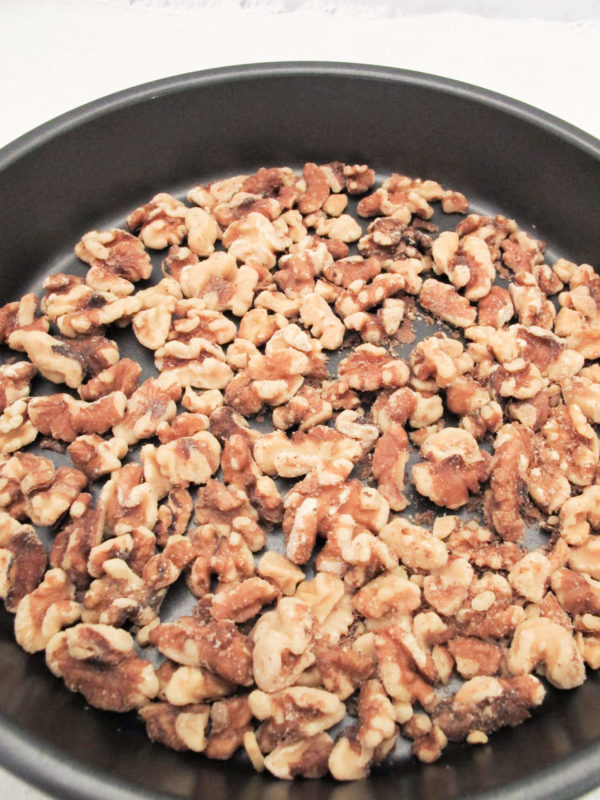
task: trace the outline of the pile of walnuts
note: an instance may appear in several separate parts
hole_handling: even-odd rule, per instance
[[[562,690],[577,686],[600,664],[600,448],[600,278],[590,265],[545,261],[544,246],[502,216],[467,215],[467,199],[435,182],[394,174],[375,189],[375,172],[366,165],[306,163],[300,176],[289,168],[270,168],[192,188],[185,203],[164,192],[130,213],[124,229],[87,232],[75,248],[86,274],[52,274],[45,280],[43,297],[31,293],[0,308],[0,340],[17,354],[0,367],[0,595],[15,618],[15,639],[28,652],[44,651],[49,669],[94,706],[120,712],[137,710],[152,741],[224,760],[242,747],[254,767],[286,780],[295,776],[358,779],[392,753],[403,735],[424,763],[439,758],[448,741],[486,742],[491,731],[522,722],[545,697],[543,679]],[[109,338],[113,328],[127,328],[154,356],[155,371],[149,376]],[[183,580],[196,600],[190,615],[161,621],[161,605],[171,586]],[[432,203],[461,218],[453,230],[438,231]],[[163,250],[162,279],[152,282],[150,250]],[[39,375],[61,388],[56,393],[31,395]],[[53,544],[48,554],[35,527],[50,528]],[[410,514],[408,489],[428,511]],[[542,531],[543,544],[530,546],[531,525]],[[416,339],[412,323],[427,320],[427,334]]]

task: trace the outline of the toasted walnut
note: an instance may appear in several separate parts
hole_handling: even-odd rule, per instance
[[[246,262],[250,259],[254,259],[258,262],[270,268],[274,266],[276,261],[275,252],[282,252],[285,248],[285,242],[273,225],[265,216],[256,212],[252,212],[245,217],[236,221],[228,226],[223,235],[223,244],[228,250],[229,254],[239,261]]]
[[[450,700],[442,702],[434,712],[434,719],[447,737],[453,741],[461,741],[474,732],[490,733],[507,725],[512,726],[518,725],[530,716],[530,709],[541,704],[545,691],[540,681],[530,674],[511,678],[497,678],[485,676],[474,677],[466,682]]]
[[[333,409],[331,404],[323,399],[321,393],[311,387],[303,385],[297,393],[285,404],[274,409],[272,418],[274,427],[284,430],[298,425],[300,431],[306,431],[328,420],[333,415]]]
[[[36,331],[47,332],[49,327],[47,317],[36,317],[39,301],[37,295],[28,292],[20,300],[0,307],[0,342],[4,343],[9,341],[14,333],[23,333]],[[12,348],[21,350],[25,349],[19,342],[17,336]]]
[[[374,751],[358,740],[355,729],[351,729],[339,737],[330,753],[328,763],[329,769],[335,780],[358,780],[367,776],[374,757]]]
[[[385,616],[392,610],[399,614],[409,614],[421,605],[421,594],[418,586],[408,580],[402,573],[398,572],[379,576],[362,587],[353,597],[353,604],[356,610],[364,617],[377,619]]]
[[[405,471],[409,455],[409,449],[408,438],[403,428],[397,424],[392,424],[384,433],[378,441],[374,451],[372,464],[373,474],[378,483],[378,489],[388,502],[392,511],[401,511],[409,504],[403,493]]]
[[[600,607],[600,585],[597,581],[585,574],[581,574],[564,567],[555,571],[552,575],[550,583],[556,597],[561,607],[570,614],[598,614]]]
[[[489,294],[495,275],[495,269],[491,258],[490,251],[485,241],[479,237],[466,235],[462,240],[455,232],[442,232],[434,242],[432,247],[433,267],[435,274],[444,274],[448,277],[455,288],[459,289],[465,287],[465,299],[474,301],[479,300]]]
[[[580,409],[589,421],[597,424],[600,423],[600,384],[586,377],[579,375],[580,376],[565,379],[561,383],[562,395],[565,403],[570,406],[576,404]]]
[[[257,572],[264,578],[273,582],[284,595],[290,596],[295,593],[297,584],[303,581],[305,577],[303,571],[284,556],[274,551],[268,551],[260,557],[257,566]]]
[[[152,665],[136,656],[132,637],[127,632],[104,625],[91,625],[82,623],[54,635],[46,648],[46,661],[51,671],[58,677],[62,677],[67,687],[72,691],[81,693],[91,705],[107,710],[123,712],[143,706],[158,693],[159,685]]]
[[[188,210],[185,205],[167,193],[159,193],[148,203],[134,210],[126,219],[126,226],[133,232],[139,231],[140,238],[147,247],[154,249],[163,249],[169,245],[180,245],[187,232],[185,221]]]
[[[302,673],[315,662],[315,656],[311,649],[315,619],[306,604],[297,599],[283,597],[278,602],[275,610],[264,613],[257,622],[252,632],[254,646],[252,657],[254,679],[259,689],[268,692],[274,692],[293,685]]]
[[[304,295],[300,309],[300,316],[303,324],[311,330],[311,334],[321,342],[322,346],[326,349],[334,350],[341,346],[345,332],[345,328],[343,324],[335,315],[327,303],[315,292]]]
[[[23,598],[37,588],[42,579],[46,566],[46,551],[31,525],[22,525],[4,512],[0,512],[0,596],[3,600],[7,610],[14,613]]]
[[[275,601],[279,595],[277,588],[267,581],[257,577],[251,577],[232,588],[219,593],[212,599],[211,612],[215,619],[229,619],[239,623],[255,617],[263,607]]]
[[[50,555],[50,564],[65,572],[69,580],[79,589],[85,588],[90,580],[87,569],[88,561],[92,548],[100,544],[102,540],[104,529],[104,510],[100,507],[94,509],[91,494],[80,494],[71,505],[69,512],[71,518],[64,527],[56,535]]]
[[[78,620],[81,614],[81,605],[75,601],[75,586],[69,582],[67,575],[60,569],[52,569],[45,574],[44,579],[40,585],[20,601],[16,611],[15,622],[15,637],[19,645],[28,652],[37,652],[44,649],[52,637],[64,627],[70,625]]]
[[[451,286],[432,279],[428,279],[423,283],[419,296],[419,303],[425,310],[429,311],[435,316],[457,327],[466,328],[474,325],[477,315],[476,309],[472,307],[467,299],[463,297]]]
[[[139,464],[129,463],[111,474],[111,479],[105,483],[101,491],[99,502],[105,511],[105,532],[119,535],[141,525],[151,529],[155,526],[157,515],[157,505],[156,498],[150,485],[143,483],[143,469]]]
[[[116,294],[128,294],[134,289],[131,284],[150,277],[152,270],[152,265],[142,243],[135,237],[125,231],[114,229],[103,232],[93,231],[86,233],[75,247],[76,256],[91,266],[86,276],[86,283],[94,289],[101,291],[106,290],[115,291],[115,279],[124,284],[124,290],[115,292]]]
[[[407,382],[409,375],[408,367],[402,359],[391,358],[385,349],[368,344],[358,345],[351,355],[341,361],[338,367],[338,375],[347,381],[349,387],[363,391],[375,391],[382,388],[398,388]]]
[[[159,698],[175,706],[185,706],[189,704],[198,703],[219,698],[230,694],[234,688],[231,684],[207,670],[199,667],[179,666],[166,660],[157,670],[157,675],[160,685]]]
[[[381,628],[375,635],[375,647],[379,676],[387,693],[393,700],[413,704],[416,700],[427,710],[433,709],[438,701],[436,693],[432,687],[420,674],[411,655],[407,650],[404,643],[410,640],[410,636],[398,623]],[[433,663],[430,656],[426,661],[431,669]]]
[[[101,434],[115,426],[123,419],[128,401],[126,396],[121,392],[114,392],[91,403],[81,400],[77,400],[66,394],[60,394],[34,398],[30,401],[28,409],[31,420],[42,433],[55,439],[72,442],[80,435],[96,433]]]
[[[262,722],[257,732],[257,740],[262,752],[271,752],[282,740],[289,744],[314,736],[327,730],[342,720],[346,713],[345,706],[336,695],[321,689],[299,686],[293,686],[267,694],[263,691],[255,690],[248,697],[250,708],[253,715]]]
[[[30,392],[30,384],[37,371],[36,367],[31,363],[24,361],[19,361],[14,363],[0,366],[0,413],[4,413],[5,410],[15,402],[29,396]]]
[[[363,194],[371,188],[375,181],[375,171],[366,165],[353,164],[355,165],[343,165],[343,179],[348,193],[352,195]]]
[[[488,294],[480,299],[478,303],[478,324],[481,326],[490,326],[496,329],[501,329],[504,325],[508,324],[514,315],[515,311],[510,294],[507,290],[499,286],[492,286]]]
[[[520,323],[526,326],[536,326],[548,329],[552,329],[556,315],[556,311],[553,304],[540,289],[534,275],[526,272],[519,272],[509,286],[511,297]]]
[[[306,236],[290,248],[289,253],[281,257],[278,264],[279,269],[274,275],[274,279],[278,287],[289,299],[294,300],[301,298],[308,293],[314,292],[315,280],[325,269],[333,264],[333,259],[324,241],[314,236]]]
[[[0,417],[0,453],[7,454],[17,451],[34,441],[38,434],[39,430],[29,418],[29,404],[27,400],[21,399],[15,401],[4,410]]]
[[[223,679],[234,684],[251,685],[251,662],[250,641],[240,633],[232,622],[222,620],[205,623],[198,618],[182,616],[174,623],[161,624],[150,632],[150,642],[155,645],[162,654],[174,661],[185,666],[198,666],[207,668]]]
[[[229,310],[241,317],[251,306],[258,277],[255,270],[245,265],[238,268],[234,257],[228,253],[217,252],[204,261],[184,267],[178,276],[185,298],[201,298],[205,308],[217,311]]]
[[[296,477],[306,474],[316,467],[340,458],[358,460],[362,454],[362,448],[358,442],[332,429],[320,425],[311,429],[308,433],[295,432],[289,440],[283,432],[278,431],[261,437],[254,446],[254,456],[259,467],[268,475],[278,474],[283,477]]]
[[[543,599],[552,570],[552,565],[549,559],[541,552],[534,551],[524,555],[512,568],[509,574],[509,581],[512,587],[521,595],[531,602],[538,603]]]
[[[328,767],[328,760],[333,747],[333,740],[327,734],[323,733],[304,740],[290,744],[283,743],[274,748],[264,760],[264,767],[270,771],[274,776],[283,779],[290,780],[298,776],[306,778],[320,778],[326,774]]]
[[[390,218],[378,218],[368,226],[368,234],[360,239],[358,247],[360,253],[366,257],[376,257],[384,268],[401,259],[420,259],[431,252],[432,239],[419,228],[405,225],[401,220]]]
[[[75,466],[83,472],[90,480],[94,480],[121,467],[121,460],[127,453],[127,444],[124,440],[117,438],[106,440],[96,434],[78,436],[67,449],[69,455]]]
[[[205,483],[219,467],[221,447],[213,435],[206,431],[201,431],[189,436],[183,436],[156,447],[147,444],[142,448],[141,457],[146,481],[153,484],[157,499],[161,499],[175,486],[186,488],[192,483],[199,484]]]
[[[559,516],[561,536],[571,545],[582,545],[587,539],[590,533],[590,528],[600,529],[600,518],[598,514],[600,495],[600,488],[594,485],[584,489],[581,495],[570,498],[562,505]]]
[[[210,709],[208,705],[192,704],[181,707],[173,706],[168,703],[155,702],[144,706],[139,713],[145,723],[147,734],[151,741],[159,742],[174,750],[181,751],[190,750],[196,752],[203,752],[206,747],[206,729],[208,724]]]
[[[71,388],[77,388],[83,382],[84,372],[80,359],[60,340],[40,330],[19,329],[10,335],[9,345],[15,349],[24,350],[34,365],[43,376],[54,383],[65,383]]]
[[[245,492],[241,489],[234,486],[227,487],[215,480],[208,480],[205,487],[199,489],[195,517],[195,521],[202,526],[210,526],[222,536],[228,536],[232,533],[237,533],[253,552],[261,549],[265,543],[265,534],[257,523],[258,514],[251,505]]]
[[[126,441],[128,445],[134,444],[141,439],[149,438],[155,434],[160,423],[165,420],[169,421],[175,417],[177,408],[174,400],[179,398],[181,389],[174,387],[163,388],[156,379],[148,379],[128,398],[124,416],[118,424],[113,427],[113,435]]]
[[[365,311],[379,304],[387,298],[397,294],[404,289],[405,283],[404,279],[400,274],[387,273],[375,276],[370,283],[360,280],[355,281],[340,293],[335,303],[335,310],[343,318]]]
[[[428,461],[413,466],[413,479],[418,492],[431,499],[435,504],[457,509],[468,501],[469,491],[477,491],[481,482],[488,476],[490,465],[490,456],[479,448],[476,441],[472,435],[463,430],[454,428],[447,428],[437,433],[431,434],[425,441],[421,450],[422,454]]]
[[[449,387],[462,375],[473,368],[473,359],[465,351],[462,343],[450,338],[443,333],[439,333],[424,339],[413,348],[409,361],[412,373],[419,383],[415,388],[426,388],[429,381],[435,381],[431,389],[436,392],[436,387],[443,388]]]
[[[542,664],[544,668],[544,674],[548,681],[558,688],[566,689],[581,685],[585,678],[585,669],[582,657],[572,636],[564,627],[544,617],[540,617],[523,621],[516,629],[509,652],[507,664],[510,673],[514,675],[524,675]]]
[[[226,387],[233,375],[231,368],[225,362],[225,355],[219,346],[205,339],[199,338],[192,338],[189,342],[173,341],[168,342],[157,350],[155,356],[155,364],[164,377],[167,386],[175,385],[188,386],[205,389],[222,389]]]
[[[468,680],[478,676],[486,675],[490,676],[498,673],[502,659],[502,650],[497,645],[471,637],[458,637],[448,642],[448,648],[455,660],[457,672],[464,678]]]
[[[397,556],[403,564],[412,569],[420,569],[431,570],[443,568],[448,559],[448,553],[446,545],[431,532],[424,528],[412,524],[399,517],[394,519],[381,530],[380,537]]]

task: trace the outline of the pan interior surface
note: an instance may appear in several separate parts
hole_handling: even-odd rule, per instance
[[[600,228],[591,217],[600,200],[600,145],[585,134],[518,103],[467,86],[414,73],[350,65],[295,64],[230,68],[171,79],[98,101],[29,134],[0,153],[0,304],[17,299],[51,272],[74,271],[72,247],[85,231],[122,223],[128,212],[162,190],[179,195],[196,183],[256,170],[262,166],[301,166],[305,161],[367,163],[381,175],[396,172],[433,179],[466,195],[475,211],[507,215],[546,243],[550,257],[594,263],[600,250]],[[502,795],[507,798],[573,797],[600,781],[600,678],[592,672],[583,687],[571,692],[549,691],[543,706],[524,725],[495,733],[488,746],[450,746],[436,764],[424,765],[409,757],[391,767],[376,769],[368,780],[340,786],[331,780],[283,782],[255,773],[243,762],[213,762],[193,754],[176,753],[149,742],[134,715],[118,715],[86,708],[81,696],[72,694],[46,670],[43,657],[24,654],[13,640],[12,615],[0,613],[0,756],[8,766],[60,797],[125,800],[133,797],[266,800],[368,800],[413,796],[429,800]]]

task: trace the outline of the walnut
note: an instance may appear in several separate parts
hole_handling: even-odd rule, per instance
[[[246,262],[252,258],[270,268],[275,266],[276,261],[275,252],[282,252],[285,248],[285,241],[277,232],[274,226],[266,217],[256,212],[252,212],[245,217],[236,221],[227,227],[223,235],[223,244],[227,249],[230,255],[239,261]]]
[[[17,609],[22,599],[34,590],[41,582],[46,566],[46,551],[31,525],[22,525],[3,511],[0,514],[0,596],[4,601],[5,606],[8,611],[14,613]]]
[[[310,329],[312,335],[319,340],[325,349],[335,350],[340,347],[344,339],[345,329],[344,325],[335,315],[327,303],[317,293],[310,293],[304,295],[300,309],[300,316],[303,324]]]
[[[548,420],[541,429],[540,434],[543,439],[544,449],[540,459],[542,463],[549,463],[557,469],[572,483],[578,486],[586,486],[592,483],[599,460],[599,442],[596,434],[577,405],[567,407],[561,406],[552,409]],[[539,469],[537,465],[531,472],[532,481],[537,482]],[[536,502],[540,500],[533,491],[530,483],[530,491]]]
[[[319,237],[328,237],[333,240],[344,243],[349,243],[357,241],[362,236],[362,228],[354,218],[348,214],[342,214],[338,217],[328,218],[322,210],[304,218],[304,223],[309,227],[314,227],[316,232]]]
[[[9,344],[14,349],[24,350],[34,365],[44,377],[54,383],[65,383],[71,388],[77,388],[83,382],[84,372],[81,362],[73,352],[60,340],[40,330],[20,329],[11,334]]]
[[[278,287],[289,299],[294,300],[301,298],[306,294],[314,291],[315,279],[328,267],[333,264],[333,259],[324,241],[315,236],[306,236],[297,243],[291,246],[288,254],[281,257],[278,264],[279,269],[274,275],[274,279]]]
[[[155,434],[159,424],[163,421],[169,421],[175,417],[177,408],[174,400],[179,398],[180,388],[163,388],[156,379],[148,379],[128,399],[124,416],[118,424],[113,427],[113,435],[126,441],[128,445],[134,444],[141,439],[149,438]]]
[[[336,780],[358,780],[367,777],[375,752],[357,739],[355,729],[348,732],[338,738],[329,756],[328,764],[330,772]]]
[[[423,584],[423,594],[428,603],[438,612],[446,616],[452,616],[461,608],[467,597],[469,588],[474,575],[474,570],[465,558],[450,556],[445,564],[439,568],[430,570],[429,574],[424,577]]]
[[[257,565],[257,571],[259,575],[275,584],[282,594],[290,596],[295,593],[297,584],[303,581],[305,577],[303,571],[284,556],[274,551],[267,551],[260,558]]]
[[[343,318],[365,311],[379,304],[386,299],[396,295],[404,289],[405,283],[403,276],[399,274],[388,273],[375,276],[370,283],[360,280],[355,281],[340,293],[335,303],[335,310]]]
[[[195,617],[182,616],[174,623],[161,624],[150,631],[150,641],[164,655],[179,664],[194,667],[200,666],[209,669],[218,676],[231,683],[247,686],[251,684],[251,644],[247,638],[239,632],[232,622],[221,620],[206,623]]]
[[[400,614],[409,614],[421,605],[421,593],[418,586],[411,582],[400,572],[396,573],[392,572],[378,577],[363,586],[353,597],[353,604],[356,610],[364,617],[377,619],[385,616],[391,611]]]
[[[194,186],[188,193],[187,199],[208,210],[212,209],[216,203],[222,202],[226,202],[232,198],[234,194],[241,190],[248,178],[246,175],[238,175],[227,179],[211,182],[207,186],[199,185]]]
[[[514,315],[515,311],[510,293],[505,289],[499,286],[492,286],[488,294],[480,299],[478,303],[478,325],[483,326],[490,326],[496,329],[501,329],[510,322]]]
[[[301,329],[297,324],[293,323],[277,331],[266,344],[265,355],[270,357],[281,351],[292,350],[305,355],[308,360],[308,370],[305,374],[316,381],[324,379],[328,377],[326,366],[326,356],[322,353],[323,348],[320,342]]]
[[[306,604],[295,598],[283,597],[278,602],[275,610],[264,613],[253,628],[252,637],[254,644],[252,659],[254,679],[259,689],[268,692],[275,692],[293,685],[304,670],[314,663],[315,657],[311,649],[315,619],[313,615]]]
[[[467,300],[478,301],[490,293],[495,276],[495,270],[487,244],[480,237],[467,235],[461,240],[456,232],[441,232],[432,245],[433,269],[436,275],[445,274],[456,289],[465,288],[465,296]]]
[[[187,342],[195,338],[201,338],[220,345],[224,344],[234,339],[236,335],[236,325],[219,311],[206,309],[204,300],[194,297],[177,301],[173,313],[169,316],[170,326],[166,339]]]
[[[322,733],[307,739],[289,744],[284,743],[277,746],[264,760],[264,767],[270,771],[274,776],[283,779],[290,780],[298,776],[306,778],[320,778],[326,774],[328,767],[328,761],[333,745],[333,741],[329,735]]]
[[[218,224],[214,217],[207,213],[204,209],[198,208],[191,208],[186,213],[185,219],[187,230],[187,240],[189,248],[193,253],[203,257],[211,255],[214,251],[214,245],[216,241],[220,236],[221,232]]]
[[[535,550],[524,555],[512,568],[509,574],[509,582],[516,592],[524,597],[532,603],[539,603],[544,597],[552,569],[551,561],[542,553]]]
[[[464,678],[468,680],[478,676],[485,675],[490,676],[498,673],[502,659],[502,651],[497,645],[471,637],[458,637],[448,642],[448,649],[455,660],[457,672]]]
[[[105,483],[100,493],[99,504],[105,509],[105,532],[119,535],[141,525],[148,528],[153,529],[157,519],[157,504],[155,496],[150,485],[143,483],[143,469],[140,464],[130,463],[113,472],[110,480]]]
[[[69,580],[79,589],[85,588],[89,582],[87,567],[91,550],[102,541],[104,526],[104,511],[102,507],[94,508],[92,504],[92,498],[90,494],[80,494],[74,501],[69,509],[70,519],[55,537],[50,556],[50,564],[65,572]]]
[[[111,291],[120,296],[128,294],[133,290],[133,283],[150,278],[152,265],[142,243],[135,237],[123,230],[112,229],[104,232],[93,231],[86,233],[75,247],[76,256],[90,265],[86,278],[86,283],[97,291]]]
[[[139,231],[140,238],[145,245],[152,249],[163,249],[170,245],[180,245],[187,232],[185,221],[188,210],[185,205],[167,193],[159,193],[148,203],[135,209],[126,219],[126,226],[133,232]]]
[[[208,724],[210,709],[208,705],[192,704],[180,707],[170,705],[169,703],[155,702],[144,706],[139,713],[145,723],[147,734],[151,741],[157,741],[175,750],[180,751],[190,750],[196,752],[203,752],[206,747],[206,729]]]
[[[362,344],[355,348],[352,354],[341,361],[338,366],[338,374],[341,379],[345,379],[351,388],[363,391],[374,391],[384,388],[397,388],[404,385],[408,381],[409,373],[406,363],[402,359],[391,358],[385,349],[368,344]]]
[[[263,753],[269,753],[283,741],[288,744],[314,736],[327,730],[342,720],[346,712],[345,706],[336,695],[322,689],[300,686],[294,686],[269,693],[259,690],[251,692],[248,699],[252,715],[261,721],[257,734],[257,741]]]
[[[19,645],[28,652],[37,652],[44,649],[52,637],[64,627],[75,623],[81,617],[81,605],[75,601],[75,587],[61,569],[53,569],[46,572],[43,582],[19,602],[15,618],[15,637]]]
[[[548,681],[558,688],[566,689],[581,685],[585,678],[585,669],[582,657],[572,636],[564,627],[544,617],[523,620],[516,628],[510,648],[507,663],[509,672],[513,675],[524,675],[543,664],[544,674]]]
[[[562,567],[553,572],[550,583],[556,597],[561,607],[570,614],[597,614],[600,609],[600,584],[595,580],[586,574],[581,574],[572,570]]]
[[[143,706],[158,693],[159,685],[152,664],[136,657],[133,640],[128,632],[105,625],[94,625],[81,623],[53,636],[46,649],[46,661],[53,674],[63,679],[67,687],[72,691],[81,693],[91,705],[107,710],[123,712]]]
[[[556,316],[556,311],[553,304],[540,289],[534,276],[526,272],[519,272],[509,286],[510,294],[520,323],[526,326],[536,326],[551,330]]]
[[[286,403],[274,409],[272,417],[274,427],[284,430],[297,425],[301,431],[306,431],[329,420],[333,413],[332,404],[323,399],[322,393],[304,384],[295,395]]]
[[[78,387],[78,392],[82,400],[93,401],[117,391],[130,397],[138,387],[138,383],[142,370],[140,365],[128,358],[124,358],[98,373],[86,383]]]
[[[352,165],[343,165],[343,176],[345,183],[345,187],[350,195],[364,194],[368,189],[372,187],[375,181],[375,171],[366,165],[360,165],[356,164]]]
[[[583,545],[589,537],[591,528],[600,529],[600,518],[598,514],[598,502],[600,498],[600,488],[595,485],[584,488],[581,495],[567,499],[561,507],[559,518],[561,535],[569,545]]]
[[[453,555],[466,559],[474,565],[481,568],[485,567],[495,570],[504,570],[509,571],[522,556],[522,552],[514,542],[496,540],[489,528],[481,527],[474,519],[464,525],[458,517],[450,516],[439,518],[434,525],[434,533],[439,536],[442,523],[445,528],[444,536],[447,540],[448,548]]]
[[[219,469],[221,448],[216,438],[206,431],[201,431],[189,436],[182,436],[159,446],[145,445],[141,452],[141,460],[144,467],[144,475],[147,482],[152,483],[151,476],[156,469],[154,488],[157,499],[161,499],[174,487],[187,488],[191,483],[203,484]]]
[[[207,259],[184,267],[178,277],[185,298],[201,298],[205,308],[217,311],[229,310],[237,316],[242,316],[251,306],[259,276],[254,269],[245,265],[238,268],[234,257],[228,253],[216,252]]]
[[[491,457],[484,451],[480,450],[474,437],[462,429],[446,428],[438,433],[431,434],[425,441],[421,449],[422,455],[428,460],[413,466],[413,479],[418,492],[428,497],[435,503],[452,509],[460,507],[468,501],[469,491],[476,492],[481,482],[488,477]]]
[[[315,638],[319,645],[333,646],[339,643],[340,638],[347,634],[354,620],[354,615],[351,599],[342,580],[336,576],[319,571],[313,580],[305,580],[298,586],[295,597],[306,605],[315,617],[317,622]]]
[[[300,305],[300,298],[288,299],[284,293],[269,290],[265,290],[257,294],[254,301],[255,308],[264,308],[275,313],[281,314],[287,318],[293,318],[298,316]]]
[[[89,480],[94,480],[121,467],[121,460],[127,453],[127,444],[124,440],[117,438],[106,440],[96,434],[78,436],[67,449],[69,455],[74,465],[84,473]]]
[[[475,324],[477,314],[476,309],[472,307],[467,299],[463,297],[451,286],[432,279],[428,279],[423,282],[419,295],[419,303],[423,308],[442,320],[460,328],[467,328]]]
[[[483,639],[493,638],[498,639],[510,636],[519,624],[523,621],[525,614],[522,606],[512,602],[513,598],[512,588],[506,579],[497,573],[489,572],[484,572],[481,578],[473,581],[470,586],[467,599],[463,606],[457,613],[455,618],[460,632],[465,636],[472,636]]]
[[[259,467],[268,475],[278,474],[282,477],[296,477],[306,474],[319,466],[341,457],[352,460],[358,460],[362,454],[362,449],[359,443],[340,433],[319,424],[306,433],[299,431],[293,434],[290,441],[281,430],[262,436],[254,445],[254,456]]]
[[[164,377],[163,385],[166,389],[171,386],[189,386],[205,389],[222,389],[226,387],[233,375],[231,368],[225,363],[225,355],[219,346],[205,339],[199,338],[192,338],[189,342],[169,341],[155,352],[155,364]]]
[[[465,352],[462,343],[450,338],[443,333],[439,333],[421,340],[412,350],[409,361],[413,377],[413,384],[418,381],[417,388],[427,388],[429,380],[433,382],[432,389],[435,393],[436,387],[443,388],[448,388],[462,375],[471,370],[473,366],[473,361],[469,354]],[[414,413],[413,409],[410,414]]]
[[[530,674],[511,678],[497,678],[486,676],[478,676],[467,681],[450,700],[442,702],[434,712],[433,718],[450,741],[461,741],[474,732],[481,732],[487,734],[507,725],[512,726],[518,725],[530,716],[529,709],[540,705],[545,695],[545,691],[540,681]]]
[[[67,394],[59,394],[33,398],[29,404],[28,409],[31,420],[43,434],[62,441],[73,442],[78,436],[92,433],[101,434],[118,425],[124,417],[128,400],[122,392],[114,392],[91,403],[73,398]]]
[[[410,222],[413,214],[428,220],[433,214],[433,210],[425,198],[419,191],[415,191],[414,182],[404,176],[394,174],[383,182],[381,187],[372,194],[360,200],[357,209],[358,214],[363,217],[390,216],[407,226]]]
[[[277,588],[267,581],[257,577],[252,577],[232,588],[219,593],[212,599],[211,612],[215,619],[229,619],[239,623],[255,617],[263,607],[275,601],[279,595]]]
[[[372,468],[374,476],[377,480],[378,490],[388,502],[392,511],[401,511],[409,504],[403,493],[404,488],[405,472],[409,456],[409,447],[408,438],[404,430],[400,425],[393,423],[378,440],[373,455]]]
[[[185,706],[189,704],[199,703],[219,698],[230,694],[234,688],[231,684],[207,670],[200,667],[179,666],[166,660],[157,670],[157,675],[160,685],[159,698],[175,706]]]
[[[210,526],[218,532],[220,536],[230,536],[231,532],[238,534],[254,553],[265,545],[265,534],[257,523],[258,513],[251,505],[245,492],[240,488],[233,486],[227,487],[215,480],[208,480],[205,487],[201,488],[198,493],[198,501],[196,506],[195,521],[202,526]]]
[[[4,410],[0,417],[0,453],[7,454],[17,451],[34,441],[38,434],[38,429],[29,418],[29,405],[27,400],[21,399],[15,401]]]
[[[0,366],[0,413],[4,413],[4,411],[16,401],[21,400],[29,396],[30,392],[30,384],[37,371],[36,367],[31,363],[24,361],[17,361],[17,362]]]
[[[417,701],[427,710],[432,710],[439,701],[434,689],[420,674],[411,656],[401,642],[406,639],[406,632],[399,624],[393,624],[380,629],[375,635],[375,647],[379,676],[382,683],[387,693],[393,700],[411,704]]]
[[[345,317],[344,324],[349,330],[355,330],[359,332],[363,341],[372,344],[379,345],[383,344],[398,331],[404,317],[406,306],[404,301],[400,299],[386,299],[376,314],[368,314],[364,312],[356,312]]]
[[[157,544],[164,547],[171,536],[185,534],[193,509],[193,502],[190,493],[184,488],[179,487],[169,491],[166,503],[158,507],[157,522],[154,531],[156,535]]]
[[[413,525],[402,518],[397,516],[380,531],[380,539],[386,543],[391,550],[400,560],[406,566],[412,569],[436,570],[443,567],[448,559],[448,553],[446,545],[431,532],[419,526]]]
[[[389,218],[380,218],[375,220],[369,225],[367,235],[361,238],[358,245],[359,252],[366,257],[375,256],[386,269],[394,262],[403,259],[421,259],[424,255],[428,255],[431,249],[432,239],[419,228],[408,226],[399,219]]]
[[[0,307],[0,343],[7,343],[14,333],[24,333],[36,331],[47,332],[49,327],[47,317],[36,317],[39,303],[38,297],[32,293],[27,293],[20,300]],[[26,349],[18,341],[18,337],[15,337],[13,348],[19,350]]]

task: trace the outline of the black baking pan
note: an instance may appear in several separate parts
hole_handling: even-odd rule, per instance
[[[180,194],[194,183],[274,165],[300,166],[306,160],[324,163],[334,159],[371,164],[381,175],[392,171],[432,178],[467,195],[474,210],[506,214],[547,242],[549,256],[596,263],[600,252],[600,229],[596,217],[600,202],[600,142],[563,122],[509,98],[442,78],[386,68],[322,63],[286,63],[218,69],[162,80],[98,100],[34,130],[0,152],[0,303],[16,299],[51,271],[72,271],[72,246],[86,230],[122,222],[128,212],[160,190]],[[389,800],[407,796],[429,800],[502,797],[511,800],[574,797],[600,783],[600,680],[594,672],[580,689],[569,692],[550,691],[543,706],[524,725],[495,734],[488,745],[450,747],[436,764],[426,766],[407,756],[358,783],[336,784],[331,780],[283,782],[255,773],[243,762],[211,762],[198,755],[179,754],[149,742],[135,716],[122,716],[87,708],[79,695],[70,694],[47,670],[42,657],[25,655],[13,641],[11,615],[0,614],[0,762],[58,798],[117,800],[180,798],[199,800],[326,800]]]

